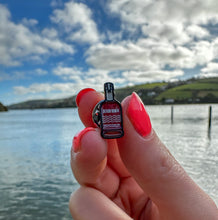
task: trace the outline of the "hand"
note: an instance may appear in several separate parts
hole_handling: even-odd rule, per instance
[[[124,131],[124,137],[118,139],[106,140],[101,138],[99,128],[96,128],[92,120],[92,111],[94,107],[100,100],[104,99],[103,95],[91,89],[85,89],[80,92],[77,97],[78,112],[81,119],[86,128],[74,137],[71,153],[71,166],[76,179],[81,186],[76,192],[72,194],[69,205],[70,211],[75,220],[107,220],[152,219],[156,220],[160,219],[173,220],[218,220],[218,212],[215,204],[208,195],[197,186],[180,165],[173,157],[158,137],[155,132],[151,127],[150,120],[139,97],[134,93],[122,102]]]

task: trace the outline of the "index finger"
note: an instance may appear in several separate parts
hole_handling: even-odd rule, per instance
[[[93,89],[89,88],[86,88],[86,89],[81,90],[77,96],[76,101],[78,108],[78,112],[81,120],[86,127],[96,127],[92,119],[92,112],[94,108],[97,103],[104,99],[104,95],[103,94],[98,92]]]

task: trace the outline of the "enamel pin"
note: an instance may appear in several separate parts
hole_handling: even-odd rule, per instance
[[[102,101],[97,104],[94,109],[93,112],[92,117],[93,115],[93,120],[101,130],[101,136],[106,139],[113,139],[122,137],[124,134],[123,128],[122,111],[121,105],[114,97],[114,87],[113,83],[109,82],[108,82],[104,84],[104,86],[105,100]]]

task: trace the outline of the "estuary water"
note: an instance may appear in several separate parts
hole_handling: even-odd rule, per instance
[[[68,220],[72,219],[68,209],[68,203],[70,194],[78,188],[78,184],[74,178],[70,168],[70,150],[73,136],[84,127],[77,116],[77,109],[18,110],[0,113],[0,219],[9,220],[9,219],[24,220],[28,219],[41,220]],[[211,132],[208,134],[208,105],[174,105],[174,120],[172,125],[171,120],[171,106],[147,106],[146,108],[150,115],[153,127],[174,156],[183,166],[188,173],[214,200],[218,205],[218,105],[212,105],[212,123]]]

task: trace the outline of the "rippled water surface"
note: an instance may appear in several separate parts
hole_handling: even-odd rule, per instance
[[[68,201],[70,195],[78,186],[72,174],[70,167],[70,150],[72,139],[75,133],[84,127],[79,120],[76,109],[52,109],[50,110],[27,110],[11,111],[4,113],[0,113],[0,215],[0,219],[17,219],[15,220],[36,219],[44,220],[51,219],[72,219],[68,210]],[[154,128],[162,140],[167,146],[171,152],[196,182],[218,203],[218,105],[212,105],[212,124],[211,133],[208,135],[208,105],[178,105],[174,107],[174,122],[172,125],[170,118],[171,106],[148,106],[147,109],[151,117],[152,123]]]

